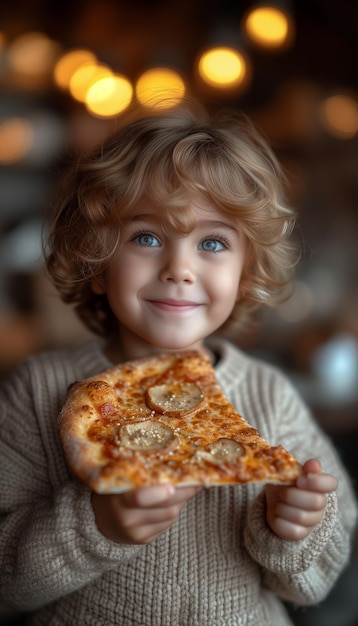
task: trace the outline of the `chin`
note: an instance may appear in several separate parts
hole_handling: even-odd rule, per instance
[[[197,339],[193,341],[187,342],[189,341],[163,341],[163,339],[154,344],[156,349],[166,351],[183,351],[192,349],[193,346],[196,345],[202,341],[201,339]]]

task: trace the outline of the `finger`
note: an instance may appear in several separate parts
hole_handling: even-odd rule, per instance
[[[177,488],[169,484],[167,485],[161,485],[144,487],[128,492],[125,496],[127,506],[134,508],[140,507],[143,508],[153,508],[166,506],[183,503],[195,495],[202,490],[203,486],[185,486]]]
[[[326,497],[325,493],[318,492],[299,489],[289,489],[280,494],[280,502],[294,507],[304,509],[302,510],[318,511],[324,509],[326,505]]]
[[[178,517],[184,505],[175,504],[177,505],[167,506],[162,508],[134,509],[131,511],[131,515],[127,517],[125,524],[127,528],[133,526],[146,526],[164,523],[173,523]]]
[[[333,476],[329,474],[321,473],[317,474],[315,473],[311,473],[306,475],[300,476],[296,484],[299,489],[303,489],[318,492],[324,493],[328,493],[336,490],[338,485],[337,479]]]
[[[304,469],[305,474],[314,473],[319,474],[322,470],[322,468],[319,460],[317,459],[308,459],[303,466],[303,471]]]
[[[162,506],[169,502],[175,493],[175,488],[171,485],[159,485],[153,486],[144,487],[126,492],[123,496],[123,499],[127,507],[132,508],[149,508]]]
[[[283,518],[276,518],[272,524],[271,527],[276,534],[283,539],[287,541],[298,541],[303,539],[307,537],[313,528],[308,528],[291,522]]]
[[[172,502],[176,502],[178,503],[185,502],[193,497],[205,488],[201,485],[197,485],[195,486],[186,486],[178,487],[175,491],[175,493],[172,499]]]
[[[276,509],[276,514],[277,518],[283,519],[297,525],[307,528],[311,528],[317,525],[321,521],[323,510],[306,510],[295,507],[293,507],[283,503],[280,503]]]
[[[132,528],[128,536],[130,537],[131,543],[138,544],[149,544],[154,540],[162,533],[169,529],[172,524],[171,522],[159,522],[159,523],[142,526],[136,528]]]
[[[136,539],[140,536],[148,536],[148,529],[154,526],[154,535],[157,531],[156,528],[159,527],[167,528],[173,524],[178,518],[184,504],[180,505],[174,505],[170,507],[156,508],[135,508],[123,510],[119,509],[117,512],[117,525],[121,532],[128,538],[132,538]]]
[[[178,489],[171,498],[161,504],[155,506],[134,508],[132,509],[131,524],[136,524],[138,519],[140,524],[143,519],[143,513],[145,513],[145,519],[147,524],[158,523],[166,521],[166,520],[172,522],[177,518],[185,505],[189,496],[191,497],[197,493],[197,489],[189,488],[184,490]]]

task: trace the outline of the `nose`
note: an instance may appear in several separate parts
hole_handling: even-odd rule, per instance
[[[183,244],[183,240],[175,240],[172,246],[168,247],[160,270],[159,277],[162,282],[171,281],[175,283],[185,282],[194,284],[195,280],[194,265],[188,248]]]

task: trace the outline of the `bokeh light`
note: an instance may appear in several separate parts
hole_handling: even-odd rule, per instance
[[[143,106],[164,109],[171,108],[179,104],[185,94],[186,89],[184,81],[178,73],[172,69],[159,67],[147,70],[140,76],[136,84],[136,96],[138,100]]]
[[[356,100],[351,97],[344,95],[334,95],[324,100],[321,105],[320,110],[320,117],[323,127],[331,134],[338,138],[347,139],[353,138],[358,131],[358,104]]]
[[[59,44],[51,39],[46,35],[40,32],[31,32],[18,37],[8,46],[7,57],[9,67],[15,72],[30,77],[36,77],[46,75],[51,72],[60,49]]]
[[[294,22],[289,14],[278,8],[269,6],[262,6],[252,7],[247,13],[243,20],[243,27],[248,37],[255,43],[266,48],[277,48],[285,46],[292,43],[294,36]]]
[[[71,77],[69,87],[71,95],[77,100],[84,103],[86,101],[87,93],[92,85],[99,80],[106,77],[113,76],[112,70],[107,65],[94,63],[95,64],[89,64],[83,65],[77,69]]]
[[[207,84],[219,88],[230,88],[243,84],[247,78],[248,72],[248,64],[243,54],[233,48],[227,47],[220,47],[210,49],[204,52],[200,57],[198,65],[198,70],[201,77]]]
[[[33,128],[30,122],[24,118],[16,117],[12,117],[0,122],[0,164],[9,164],[11,165],[22,160],[27,155],[31,148],[33,143],[34,133]]]
[[[71,79],[74,73],[82,66],[90,64],[97,64],[97,59],[95,54],[88,50],[82,49],[74,49],[62,55],[57,62],[54,69],[54,78],[56,85],[62,89],[68,89],[70,84]]]
[[[87,92],[85,103],[89,112],[99,117],[113,117],[124,111],[129,105],[132,99],[133,93],[133,88],[130,82],[126,77],[119,75],[102,77],[91,85]]]

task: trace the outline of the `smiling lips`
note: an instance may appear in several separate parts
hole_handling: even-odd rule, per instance
[[[193,310],[201,305],[195,302],[184,300],[179,300],[165,299],[163,300],[148,300],[149,304],[160,310],[168,312],[178,313],[182,313]]]

